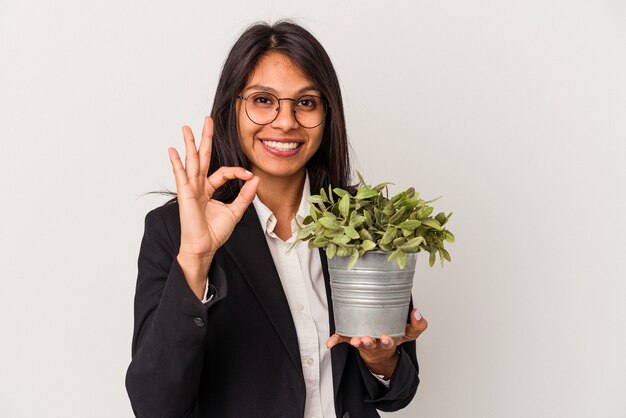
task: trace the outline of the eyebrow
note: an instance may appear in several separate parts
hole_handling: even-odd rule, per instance
[[[249,86],[248,86],[244,88],[244,91],[253,90],[258,90],[267,92],[272,93],[278,96],[278,94],[276,90],[268,86],[260,85],[261,84],[257,84]],[[296,95],[299,95],[305,92],[312,90],[319,91],[317,87],[313,85],[309,85],[302,88],[296,92]]]

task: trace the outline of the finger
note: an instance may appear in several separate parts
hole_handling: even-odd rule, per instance
[[[363,337],[361,337],[361,342],[363,347],[368,350],[372,350],[377,348],[377,344],[375,339],[371,337],[367,336]]]
[[[187,174],[188,180],[194,177],[198,177],[199,169],[199,159],[198,152],[196,146],[194,137],[191,129],[187,125],[182,127],[185,144],[186,157],[185,158],[185,167]]]
[[[362,342],[360,337],[352,337],[349,342],[353,347],[358,348],[361,346]]]
[[[327,340],[326,345],[329,349],[333,348],[334,346],[340,343],[348,343],[350,342],[350,338],[341,336],[337,334],[334,334]]]
[[[428,322],[422,316],[418,310],[414,309],[411,313],[410,318],[410,324],[407,325],[405,331],[405,336],[401,338],[402,342],[411,341],[417,339],[417,337],[426,330],[428,326]]]
[[[395,342],[394,339],[387,335],[384,335],[380,337],[380,340],[381,346],[384,350],[388,350],[391,349],[395,346]]]
[[[239,167],[228,167],[224,166],[217,170],[207,178],[207,182],[205,186],[205,192],[210,198],[215,191],[229,180],[237,179],[248,180],[252,179],[254,175],[243,168]]]
[[[242,218],[245,211],[252,202],[254,200],[260,179],[259,177],[255,176],[244,184],[237,197],[229,206],[236,217],[237,221],[238,221]]]
[[[202,133],[202,137],[198,152],[199,156],[199,171],[198,175],[201,177],[206,177],[210,166],[211,154],[212,150],[213,130],[213,121],[211,117],[207,116],[205,119],[203,128]]]
[[[170,160],[174,174],[178,193],[180,193],[183,188],[188,182],[188,178],[179,155],[175,148],[169,148],[168,151]]]

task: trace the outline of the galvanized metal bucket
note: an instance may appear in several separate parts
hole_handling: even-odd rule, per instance
[[[417,253],[407,254],[407,263],[405,269],[401,270],[396,262],[387,262],[389,253],[381,252],[369,252],[359,258],[356,264],[351,270],[347,270],[349,257],[340,257],[336,256],[328,262],[336,332],[340,335],[349,337],[358,336],[369,336],[378,338],[384,335],[399,337],[404,335],[417,256]]]

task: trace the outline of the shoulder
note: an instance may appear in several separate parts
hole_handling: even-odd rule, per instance
[[[176,201],[172,202],[169,202],[148,212],[145,217],[145,228],[144,235],[147,237],[160,237],[169,241],[174,245],[178,244],[180,240],[180,220],[178,203]]]
[[[179,210],[179,206],[177,201],[170,201],[161,206],[154,209],[147,213],[146,218],[146,223],[152,223],[150,224],[160,223],[164,223],[168,226],[173,223],[179,224],[180,220]]]

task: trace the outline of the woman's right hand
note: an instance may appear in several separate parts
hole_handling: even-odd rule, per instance
[[[210,264],[217,249],[223,245],[230,236],[235,227],[254,198],[259,181],[258,177],[240,167],[221,167],[208,177],[212,145],[213,129],[213,120],[209,117],[205,117],[200,146],[197,150],[192,130],[187,126],[183,126],[186,154],[184,166],[176,149],[169,148],[169,155],[176,181],[181,227],[181,243],[177,259],[189,285],[199,299],[203,297]],[[237,178],[246,181],[236,199],[229,205],[211,198],[214,192],[228,181]]]

